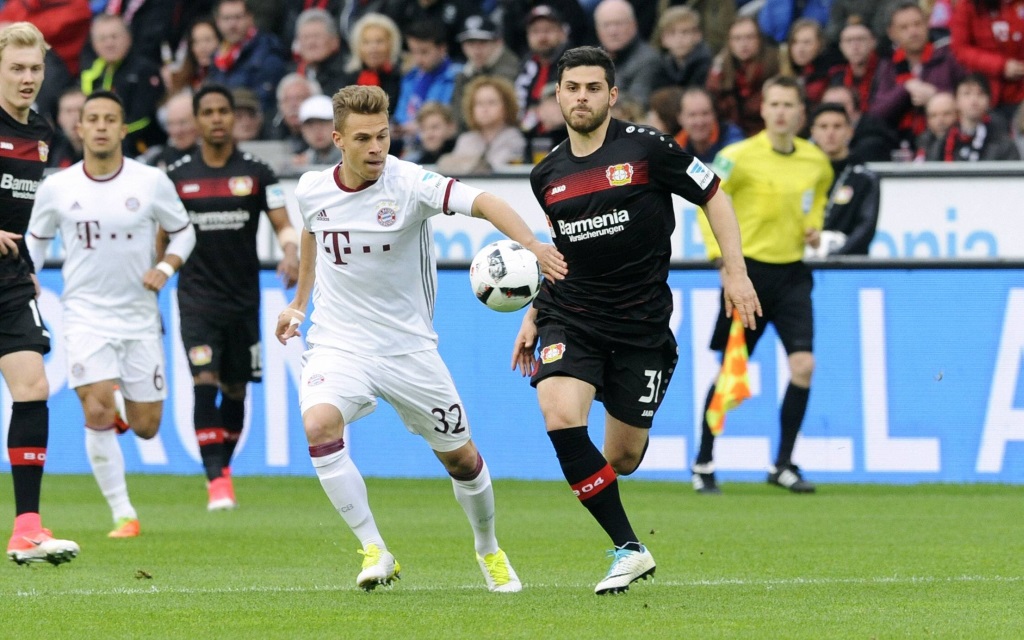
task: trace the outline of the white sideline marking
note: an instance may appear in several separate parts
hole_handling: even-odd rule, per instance
[[[947,577],[921,576],[886,576],[866,578],[818,578],[754,579],[732,578],[680,581],[653,579],[653,586],[682,587],[761,586],[769,588],[778,586],[831,585],[857,585],[971,583],[1015,583],[1024,582],[1024,576],[990,576],[964,575]],[[202,588],[174,587],[162,588],[154,585],[148,588],[84,589],[41,591],[34,589],[13,591],[13,595],[21,597],[110,596],[168,594],[198,595],[213,594],[346,592],[358,592],[358,588],[353,585],[321,585],[289,587],[285,586],[255,586]],[[393,587],[379,587],[380,590],[398,589],[402,591],[442,591],[455,589],[472,590],[484,590],[483,584],[467,585],[447,585],[434,587],[397,585]],[[547,584],[526,582],[523,586],[538,589],[578,589],[591,587],[590,583],[572,584]]]

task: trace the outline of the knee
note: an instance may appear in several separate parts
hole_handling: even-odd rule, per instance
[[[344,424],[340,413],[332,407],[332,411],[320,411],[315,407],[304,414],[303,419],[303,424],[308,444],[312,446],[333,442],[343,437]]]
[[[221,391],[224,396],[234,401],[239,402],[245,401],[247,388],[247,383],[233,383],[227,384],[221,383]]]
[[[30,380],[26,381],[26,384],[16,387],[11,386],[11,393],[13,401],[24,401],[29,402],[33,401],[46,400],[49,398],[49,387],[47,379],[44,375],[39,375]]]
[[[158,416],[145,416],[136,423],[131,424],[132,431],[140,438],[146,440],[154,438],[158,434],[161,418],[158,414]]]
[[[639,453],[627,452],[616,452],[612,454],[606,454],[606,458],[617,476],[627,476],[632,474],[639,466],[642,458]]]
[[[475,447],[469,448],[464,448],[451,453],[439,456],[448,474],[454,477],[467,477],[473,475],[477,468],[479,457]]]
[[[815,366],[815,362],[813,354],[806,352],[792,355],[789,359],[790,360],[791,378],[793,384],[806,388],[810,386]]]
[[[94,397],[88,397],[82,400],[83,412],[86,424],[98,428],[104,428],[113,422],[114,418],[114,406],[108,406]]]

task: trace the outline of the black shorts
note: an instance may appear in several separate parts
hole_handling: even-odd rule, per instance
[[[262,362],[258,311],[234,315],[205,312],[192,312],[182,309],[180,322],[181,336],[193,377],[202,372],[211,371],[218,374],[220,381],[224,383],[257,382],[262,381]]]
[[[803,262],[780,264],[765,263],[746,258],[748,273],[760,301],[764,316],[757,319],[757,330],[746,330],[747,351],[751,354],[769,322],[773,324],[787,354],[798,352],[812,352],[814,334],[812,301],[813,277],[810,268]],[[723,351],[727,343],[731,320],[725,316],[724,305],[722,300],[719,314],[709,348],[716,351]]]
[[[666,329],[666,339],[661,346],[649,349],[603,341],[584,336],[563,325],[548,324],[539,328],[539,368],[530,380],[534,388],[543,379],[554,375],[569,376],[591,384],[596,388],[596,399],[603,403],[607,412],[615,418],[634,427],[651,428],[655,414],[663,399],[678,360],[678,347],[670,330]]]
[[[29,351],[46,354],[51,350],[50,334],[39,312],[34,295],[34,286],[30,284],[24,285],[20,284],[13,287],[4,287],[0,292],[0,357],[16,352]]]

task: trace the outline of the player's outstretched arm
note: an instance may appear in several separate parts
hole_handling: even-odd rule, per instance
[[[277,268],[277,274],[282,280],[286,288],[291,288],[297,283],[299,267],[298,246],[300,237],[290,222],[287,211],[283,206],[272,210],[267,214],[275,230],[280,245],[284,254]]]
[[[522,376],[532,375],[537,365],[536,354],[537,339],[538,335],[535,320],[537,313],[531,304],[525,314],[513,347],[511,366],[512,370],[519,368]]]
[[[723,289],[726,315],[731,317],[734,308],[738,310],[744,326],[751,329],[756,327],[756,316],[762,316],[762,309],[755,290],[748,276],[742,252],[741,238],[738,224],[729,197],[719,189],[703,207],[722,253],[722,267],[720,271]]]
[[[540,242],[520,216],[506,201],[488,192],[483,192],[473,201],[472,216],[486,219],[509,238],[521,244],[536,255],[543,274],[551,282],[563,279],[567,273],[567,265],[562,255],[553,245]]]
[[[297,279],[296,295],[292,301],[279,315],[275,331],[275,335],[281,344],[286,344],[289,339],[300,334],[299,327],[305,318],[307,305],[315,281],[316,241],[315,234],[303,230],[301,238],[301,248]]]

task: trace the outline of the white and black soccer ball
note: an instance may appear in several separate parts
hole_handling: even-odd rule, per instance
[[[470,281],[475,296],[491,309],[501,312],[509,312],[519,310],[531,302],[539,292],[542,276],[539,263],[533,253],[517,242],[507,239],[494,242],[482,248],[473,259],[470,268]]]

